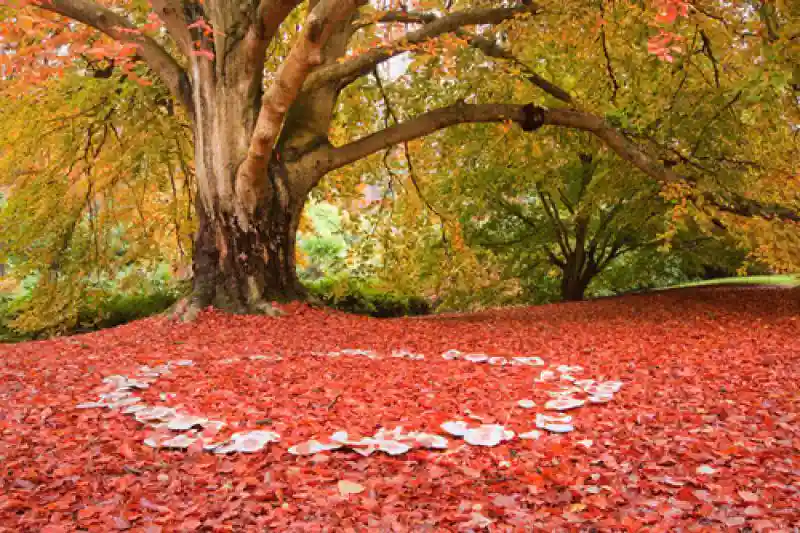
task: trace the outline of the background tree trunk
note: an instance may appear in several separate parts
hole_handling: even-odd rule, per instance
[[[562,300],[567,301],[582,301],[585,297],[585,292],[588,286],[590,279],[583,279],[585,277],[569,275],[565,273],[562,279],[561,286],[561,292]]]

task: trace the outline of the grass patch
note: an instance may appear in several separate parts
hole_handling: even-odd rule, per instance
[[[762,275],[722,278],[710,280],[704,280],[684,283],[661,289],[659,290],[708,286],[729,285],[745,285],[776,286],[789,288],[800,287],[800,275],[789,275]]]

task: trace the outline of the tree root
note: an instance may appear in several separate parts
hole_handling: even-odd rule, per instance
[[[164,313],[169,319],[186,323],[194,322],[197,318],[202,310],[207,307],[202,305],[191,298],[183,298]],[[230,311],[225,309],[220,310],[232,312],[235,314],[247,314],[262,315],[272,317],[277,317],[284,316],[286,313],[265,300],[263,300],[249,305],[246,309]]]
[[[191,298],[187,297],[181,299],[177,302],[169,309],[165,313],[168,319],[187,323],[195,321],[203,308],[200,304]]]
[[[286,313],[280,309],[274,306],[270,303],[264,300],[251,304],[254,314],[260,314],[272,317],[284,316]]]

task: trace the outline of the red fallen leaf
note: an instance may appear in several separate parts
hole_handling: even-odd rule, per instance
[[[89,519],[93,517],[103,510],[95,506],[86,506],[78,511],[77,515],[79,520],[85,520]]]
[[[750,517],[755,517],[762,516],[764,511],[760,508],[756,506],[749,506],[744,509],[744,514]]]
[[[758,494],[748,491],[742,490],[738,490],[738,494],[745,502],[754,503],[760,500]]]
[[[129,529],[132,527],[131,523],[123,517],[117,516],[111,518],[112,523],[114,528],[121,531]]]
[[[695,493],[696,491],[688,487],[683,487],[676,493],[675,497],[680,500],[687,502],[698,502],[700,501]]]
[[[68,530],[63,526],[59,525],[47,525],[39,529],[40,533],[67,533]]]
[[[738,526],[742,525],[746,523],[746,518],[739,516],[729,517],[725,518],[724,522],[727,526],[732,527]]]
[[[443,531],[456,530],[474,511],[489,518],[496,529],[565,529],[565,510],[604,530],[691,530],[702,517],[725,529],[720,505],[739,502],[732,520],[765,532],[788,531],[800,520],[791,467],[783,459],[791,455],[799,369],[792,358],[800,332],[797,291],[705,290],[697,300],[686,292],[519,310],[497,310],[476,315],[378,321],[300,306],[284,318],[234,317],[207,310],[190,326],[154,318],[86,336],[0,347],[0,384],[3,469],[0,478],[0,523],[14,531],[41,531],[55,515],[72,520],[80,505],[92,502],[109,512],[101,522],[99,513],[78,526],[112,532],[112,516],[123,516],[148,533],[177,530],[188,512],[208,530],[231,524],[237,530],[289,530],[299,522],[314,528],[367,529],[378,514],[385,529],[428,523]],[[532,385],[542,368],[486,366],[440,360],[439,355],[452,348],[467,353],[498,351],[543,357],[547,364],[583,365],[582,377],[626,382],[610,404],[586,406],[573,412],[576,431],[567,435],[544,435],[536,441],[511,440],[496,448],[475,450],[453,439],[450,451],[409,453],[404,459],[333,452],[326,462],[290,456],[282,443],[259,455],[221,458],[141,448],[139,425],[117,412],[75,412],[76,403],[94,400],[91,375],[130,374],[142,363],[154,366],[170,360],[193,359],[195,367],[176,369],[171,380],[160,381],[141,396],[156,403],[161,391],[175,394],[164,403],[230,423],[219,440],[232,432],[259,429],[262,418],[289,443],[325,437],[343,428],[362,436],[401,421],[406,430],[434,432],[446,420],[468,420],[467,409],[519,433],[532,429],[531,418],[522,419],[515,401],[524,397],[543,407],[556,385],[540,390]],[[385,354],[403,347],[426,356],[426,361],[310,357],[309,352],[362,348]],[[330,485],[357,472],[371,483],[369,489],[345,504]],[[493,506],[492,499],[518,494],[526,512]],[[40,401],[54,410],[43,425],[28,391],[36,389]],[[250,360],[250,354],[279,354],[282,361]],[[694,471],[700,464],[714,465],[715,474],[698,476]],[[16,478],[37,483],[33,491],[13,486]],[[117,450],[126,440],[135,454],[133,461]],[[346,393],[333,405],[329,382]],[[687,484],[675,486],[660,482],[665,476]],[[759,508],[763,514],[750,518],[745,507]],[[454,513],[460,501],[470,502],[465,510]],[[576,443],[593,440],[589,451]]]
[[[197,439],[186,448],[187,455],[191,456],[195,456],[199,455],[203,453],[205,442],[201,439]]]
[[[518,498],[515,496],[498,495],[492,500],[492,504],[498,507],[505,508],[515,508],[519,506],[516,500]]]
[[[126,440],[119,448],[120,454],[127,459],[131,460],[135,458],[135,454],[130,445]]]
[[[180,528],[189,531],[194,531],[200,528],[202,525],[201,521],[193,518],[185,520],[180,524]]]
[[[759,532],[764,531],[773,530],[777,529],[774,521],[763,519],[751,520],[750,524],[754,529],[755,531]]]

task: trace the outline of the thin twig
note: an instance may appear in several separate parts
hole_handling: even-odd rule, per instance
[[[604,55],[606,60],[606,69],[611,82],[613,91],[612,94],[612,102],[616,102],[617,93],[620,87],[613,69],[610,56],[607,45],[605,30],[601,26],[600,34],[600,38]]]

